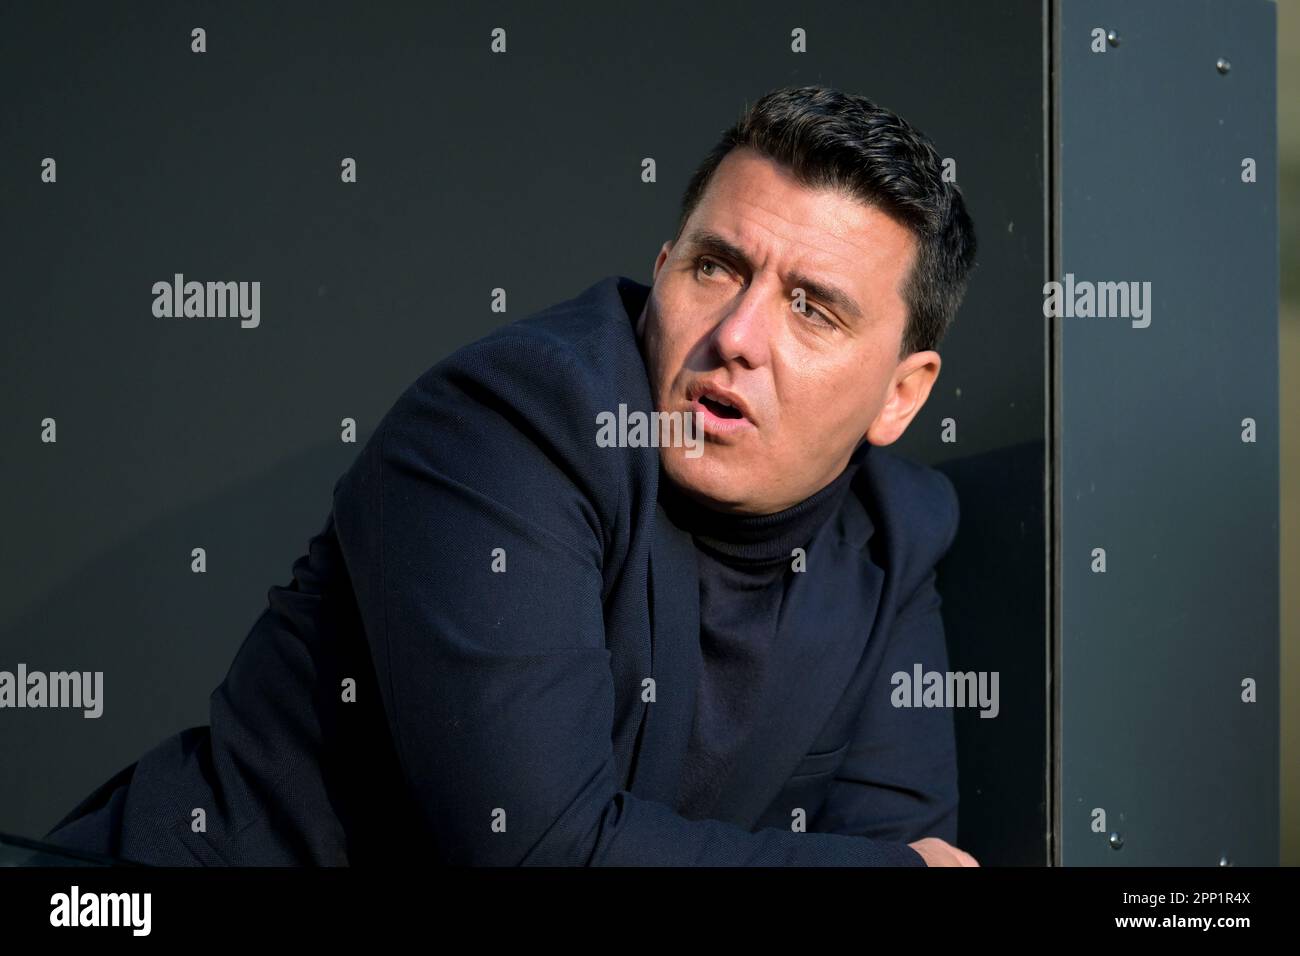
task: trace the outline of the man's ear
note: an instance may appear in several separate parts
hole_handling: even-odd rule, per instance
[[[675,242],[674,240],[667,240],[661,247],[653,266],[652,286],[657,279],[660,270],[670,254]],[[639,340],[643,336],[649,301],[649,299],[643,308],[635,327],[635,333]]]
[[[652,282],[656,279],[664,263],[670,254],[675,242],[674,240],[668,240],[663,243],[655,261],[653,268],[653,275]]]
[[[928,350],[913,353],[900,362],[892,379],[885,403],[866,433],[867,440],[874,445],[889,445],[900,437],[924,405],[940,371],[941,357],[936,351]]]

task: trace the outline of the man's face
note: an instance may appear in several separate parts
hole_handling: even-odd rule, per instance
[[[834,191],[803,187],[784,168],[749,149],[735,149],[723,159],[677,241],[666,242],[655,259],[653,288],[638,323],[656,411],[702,412],[705,442],[702,453],[689,458],[682,447],[661,448],[661,462],[669,478],[699,501],[728,512],[764,514],[782,510],[814,493],[839,474],[862,439],[884,446],[898,439],[925,401],[941,365],[936,351],[918,352],[898,361],[907,312],[901,293],[918,247],[909,229],[883,213]],[[796,311],[796,289],[804,289],[805,312]]]

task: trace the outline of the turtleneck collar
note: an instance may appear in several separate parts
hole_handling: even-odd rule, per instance
[[[789,562],[793,549],[807,546],[821,526],[838,510],[870,445],[865,441],[854,453],[843,471],[828,484],[807,498],[779,512],[763,515],[741,515],[714,510],[686,495],[665,476],[661,477],[659,498],[665,510],[675,524],[692,534],[697,545],[733,566],[755,567]]]

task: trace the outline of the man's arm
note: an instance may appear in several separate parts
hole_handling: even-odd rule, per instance
[[[495,348],[480,361],[465,361],[409,391],[381,427],[336,495],[335,514],[401,766],[440,859],[459,865],[923,865],[922,857],[903,843],[865,837],[768,829],[753,833],[721,821],[685,819],[666,805],[638,798],[621,787],[612,745],[615,693],[603,621],[602,568],[609,510],[592,502],[583,485],[614,476],[593,477],[590,457],[620,452],[594,448],[595,409],[583,406],[580,371],[542,344],[522,359],[518,348]]]
[[[827,799],[810,826],[818,831],[866,835],[882,839],[911,842],[930,836],[956,843],[958,798],[956,752],[952,710],[945,707],[894,707],[890,699],[895,689],[890,677],[901,670],[912,680],[915,664],[921,663],[922,673],[934,671],[944,674],[949,669],[933,571],[890,631],[891,645],[868,692],[847,754],[833,781]]]
[[[950,547],[958,525],[956,496],[949,481],[943,477],[949,514],[945,544],[929,560],[930,567],[888,631],[888,647],[865,698],[847,755],[836,775],[824,804],[810,826],[822,832],[865,835],[881,839],[911,842],[935,836],[949,843],[956,843],[958,799],[957,762],[953,712],[947,707],[895,707],[893,675],[903,671],[911,682],[917,663],[923,672],[948,673],[948,659],[934,565]]]

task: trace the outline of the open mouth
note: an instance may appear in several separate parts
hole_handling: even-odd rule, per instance
[[[743,417],[740,411],[732,406],[710,396],[706,395],[700,397],[699,402],[720,418],[729,419],[739,419]]]

